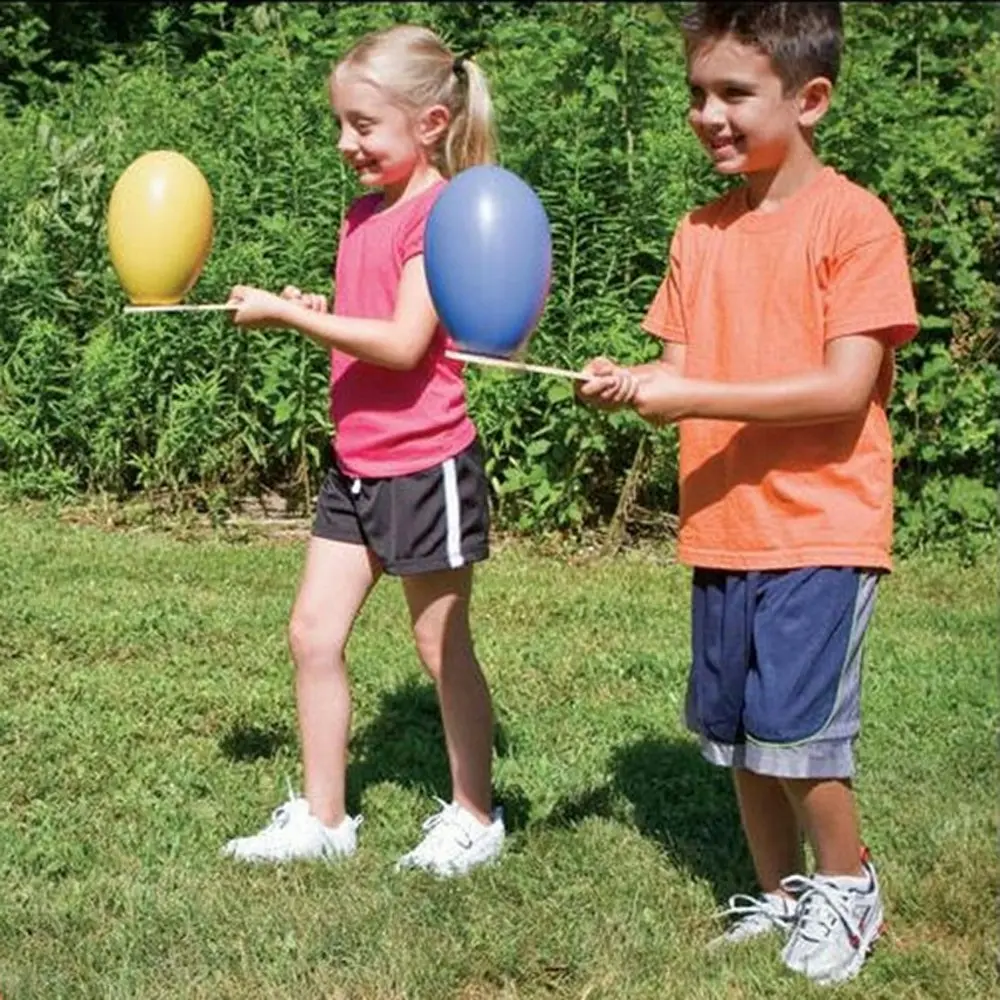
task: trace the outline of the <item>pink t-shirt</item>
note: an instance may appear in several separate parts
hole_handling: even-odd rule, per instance
[[[445,358],[445,349],[453,346],[444,328],[439,325],[423,358],[413,370],[399,371],[358,360],[338,350],[331,351],[331,416],[335,429],[332,448],[345,473],[365,479],[404,475],[430,468],[457,454],[474,441],[477,431],[467,412],[462,363]],[[427,216],[446,182],[442,181],[421,194],[380,212],[381,194],[375,193],[361,197],[349,209],[341,230],[335,269],[334,313],[347,317],[391,320],[395,309],[398,287],[405,261],[422,253]]]

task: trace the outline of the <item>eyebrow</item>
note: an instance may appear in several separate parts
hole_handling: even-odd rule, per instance
[[[713,85],[719,89],[754,90],[754,85],[750,80],[735,78],[726,78],[719,81],[712,81]],[[702,88],[702,84],[697,82],[689,75],[687,81],[689,89]]]

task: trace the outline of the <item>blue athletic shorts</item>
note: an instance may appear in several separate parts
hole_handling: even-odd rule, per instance
[[[687,726],[700,737],[703,755],[712,763],[785,778],[851,778],[854,773],[853,745],[860,729],[860,686],[863,640],[874,606],[878,572],[853,568],[812,567],[794,570],[735,572],[699,568],[694,571],[692,602],[692,660],[685,710]]]

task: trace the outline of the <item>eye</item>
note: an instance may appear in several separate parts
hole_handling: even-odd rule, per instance
[[[696,108],[704,104],[705,96],[703,89],[694,85],[688,87],[689,95],[689,105]]]
[[[724,99],[729,102],[737,102],[752,96],[752,92],[747,88],[734,86],[729,86],[724,89],[723,94]]]

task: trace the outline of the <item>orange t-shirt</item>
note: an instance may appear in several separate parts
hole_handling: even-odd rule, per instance
[[[882,330],[889,350],[869,405],[860,416],[840,422],[800,426],[692,419],[680,423],[680,525],[678,558],[689,565],[741,571],[827,565],[891,569],[892,503],[892,441],[885,408],[893,379],[893,349],[915,336],[918,324],[902,231],[880,199],[827,166],[772,214],[749,211],[741,187],[684,217],[672,240],[668,271],[641,325],[654,336],[686,344],[684,373],[692,378],[731,382],[770,379],[822,367],[827,339]]]

